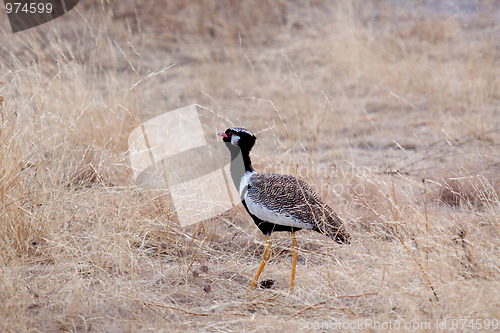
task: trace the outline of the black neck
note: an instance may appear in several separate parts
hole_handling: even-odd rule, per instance
[[[254,171],[253,166],[252,168],[250,157],[249,155],[250,151],[245,149],[241,149],[240,147],[235,147],[229,144],[228,143],[228,147],[231,154],[231,162],[230,166],[231,176],[233,180],[235,186],[238,191],[240,187],[241,179],[246,172],[250,172]]]
[[[250,158],[249,153],[249,151],[243,152],[245,151],[242,151],[242,155],[245,169],[245,172],[250,172],[254,171],[253,167],[252,167]]]

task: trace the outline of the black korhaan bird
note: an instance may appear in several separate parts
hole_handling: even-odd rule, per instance
[[[294,285],[297,256],[295,231],[302,229],[309,229],[325,234],[339,243],[349,243],[349,236],[341,220],[333,211],[315,192],[312,187],[303,181],[289,175],[271,174],[261,174],[254,171],[250,159],[250,151],[255,144],[256,138],[251,132],[243,128],[230,128],[223,132],[219,133],[231,153],[231,175],[234,183],[239,192],[242,203],[258,227],[263,232],[265,239],[265,250],[262,262],[251,284],[251,288],[255,287],[260,275],[271,255],[270,242],[270,234],[275,231],[290,231],[292,238],[292,272],[290,288],[293,289]]]

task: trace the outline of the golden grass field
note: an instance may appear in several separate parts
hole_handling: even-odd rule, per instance
[[[199,332],[382,331],[389,327],[419,332],[446,329],[493,331],[500,318],[500,8],[497,1],[441,1],[429,9],[428,2],[368,1],[215,1],[103,1],[82,2],[65,16],[36,28],[12,34],[5,12],[0,9],[0,332],[62,331],[131,332],[140,331]],[[339,245],[318,233],[299,231],[299,256],[295,291],[289,292],[291,238],[286,232],[273,234],[273,255],[261,278],[276,281],[272,289],[247,290],[261,260],[263,236],[241,206],[221,216],[183,229],[176,222],[174,209],[164,192],[141,189],[134,185],[129,164],[127,138],[133,128],[153,117],[194,102],[211,109],[224,126],[245,126],[259,137],[252,153],[255,169],[295,174],[313,185],[346,223],[352,237],[351,245]]]

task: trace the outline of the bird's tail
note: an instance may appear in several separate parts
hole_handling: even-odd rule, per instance
[[[350,242],[350,236],[343,225],[339,228],[328,225],[326,229],[326,235],[328,236],[340,244],[349,244]]]
[[[340,244],[350,244],[350,236],[346,229],[344,224],[342,220],[332,211],[328,211],[320,220],[314,230],[323,234],[331,238]]]

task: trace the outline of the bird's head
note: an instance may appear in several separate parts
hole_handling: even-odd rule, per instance
[[[238,147],[243,150],[250,151],[255,143],[256,138],[251,132],[246,129],[242,128],[230,128],[223,132],[218,133],[222,138],[224,142],[233,146]]]

